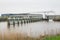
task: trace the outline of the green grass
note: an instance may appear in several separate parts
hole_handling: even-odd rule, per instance
[[[46,40],[60,40],[60,35],[57,35],[53,36],[47,36],[43,39]]]
[[[0,22],[5,21],[9,20],[8,19],[7,17],[1,17],[0,15]]]

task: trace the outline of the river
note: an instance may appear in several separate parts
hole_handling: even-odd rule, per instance
[[[36,22],[23,24],[21,25],[20,23],[18,27],[18,24],[15,24],[15,26],[11,25],[10,24],[10,28],[8,28],[7,22],[0,22],[0,33],[4,38],[4,34],[8,35],[10,33],[19,33],[17,34],[21,33],[27,36],[36,37],[40,36],[38,35],[43,35],[54,34],[54,35],[58,33],[60,33],[60,22],[56,22],[50,21],[52,22],[43,21],[39,21],[41,22]]]

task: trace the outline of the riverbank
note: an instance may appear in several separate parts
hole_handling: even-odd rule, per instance
[[[2,18],[4,17],[0,17],[0,22],[3,22],[8,20],[8,18],[6,17]]]
[[[37,38],[26,36],[23,34],[11,33],[7,34],[4,34],[2,38],[2,35],[0,35],[0,40],[43,40],[43,37],[39,37]]]
[[[37,38],[26,36],[23,34],[11,33],[7,34],[4,34],[3,38],[1,34],[0,36],[0,40],[60,40],[60,34],[58,35],[48,35],[37,37]]]
[[[54,35],[46,36],[45,35],[44,40],[60,40],[60,33],[59,35]]]

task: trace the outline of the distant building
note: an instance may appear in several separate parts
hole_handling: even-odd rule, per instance
[[[10,18],[21,19],[23,18],[24,19],[36,18],[42,19],[43,17],[43,15],[41,14],[33,14],[26,13],[22,14],[4,14],[0,15],[3,17],[7,17],[9,19]]]

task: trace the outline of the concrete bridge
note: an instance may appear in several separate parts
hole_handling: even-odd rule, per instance
[[[18,26],[20,22],[20,24],[24,23],[28,23],[40,21],[42,20],[43,16],[42,14],[32,14],[26,13],[28,14],[2,14],[2,17],[7,17],[8,19],[8,25],[14,24],[12,25],[18,24]],[[11,24],[11,22],[12,22],[12,23]]]
[[[9,25],[12,20],[13,24],[15,23],[16,25],[15,21],[17,21],[18,25],[19,23],[23,24],[21,23],[27,23],[40,21],[44,19],[47,19],[49,22],[50,18],[52,20],[58,16],[54,15],[46,15],[50,13],[55,13],[52,11],[47,11],[49,12],[46,11],[42,12],[36,12],[34,13],[38,13],[40,14],[36,14],[24,13],[13,14],[9,13],[11,14],[3,14],[0,16],[8,18],[8,23]],[[59,14],[59,16],[60,16],[60,15]]]

